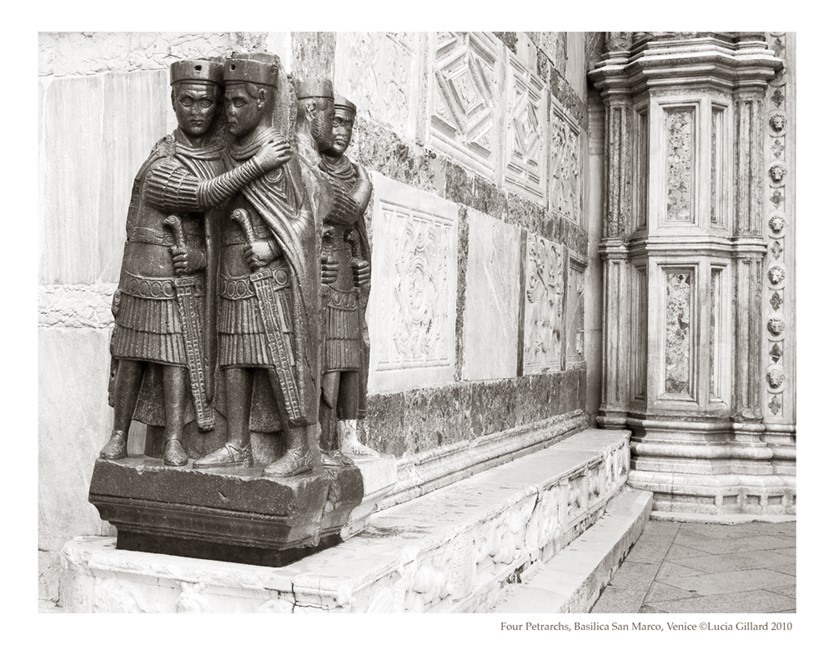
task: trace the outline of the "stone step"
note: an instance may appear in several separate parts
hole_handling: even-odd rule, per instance
[[[506,597],[493,608],[494,613],[588,613],[596,600],[642,532],[650,518],[652,506],[652,493],[626,488],[610,502],[603,517],[551,560],[531,571],[522,583],[510,587]]]
[[[368,529],[342,543],[287,566],[273,568],[115,550],[112,538],[82,538],[69,542],[63,551],[67,562],[62,587],[69,594],[61,600],[66,609],[83,611],[108,610],[129,597],[139,611],[174,611],[186,606],[211,611],[461,612],[486,610],[500,599],[502,586],[539,561],[546,561],[580,535],[602,515],[606,506],[625,486],[629,461],[628,432],[586,429],[550,447],[373,515]],[[117,591],[121,600],[110,600]]]

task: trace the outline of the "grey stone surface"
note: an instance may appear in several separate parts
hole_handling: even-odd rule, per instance
[[[795,609],[795,600],[786,596],[763,590],[756,590],[746,593],[731,593],[707,596],[701,596],[677,600],[653,602],[647,606],[653,610],[670,613],[761,613],[789,611]]]
[[[605,588],[596,604],[595,604],[590,613],[637,613],[643,603],[647,590],[642,588],[634,589],[624,589],[611,586]]]
[[[714,525],[690,523],[651,521],[591,611],[610,612],[621,610],[639,613],[738,613],[795,611],[795,548],[784,544],[795,544],[795,523],[782,523],[775,535],[767,533],[774,525],[760,522],[732,525]],[[635,590],[648,589],[640,606],[632,610]]]
[[[788,585],[795,581],[795,577],[774,571],[758,569],[754,570],[709,574],[702,574],[678,579],[671,576],[664,581],[670,585],[682,589],[693,591],[703,596],[720,594],[744,592]]]
[[[767,568],[779,571],[779,567],[787,567],[795,569],[795,558],[780,554],[773,551],[753,551],[739,553],[716,555],[708,555],[677,560],[678,564],[708,573],[725,573],[754,569]]]

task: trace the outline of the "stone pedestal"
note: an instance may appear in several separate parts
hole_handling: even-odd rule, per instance
[[[767,266],[764,141],[766,89],[783,64],[761,34],[642,32],[638,34],[609,34],[608,53],[590,74],[606,104],[606,162],[605,231],[599,252],[604,264],[604,327],[603,388],[599,422],[603,427],[632,429],[632,486],[654,491],[656,513],[793,514],[795,486],[788,463],[794,459],[791,431],[781,431],[778,442],[765,432],[762,391],[774,368],[765,366],[763,299],[766,281],[782,284],[785,271]]]
[[[116,462],[97,460],[91,481],[89,499],[97,508],[101,517],[116,526],[118,533],[118,548],[218,560],[277,566],[295,560],[314,549],[339,542],[343,525],[362,521],[351,515],[363,500],[363,478],[359,467],[318,468],[311,473],[290,478],[271,478],[263,476],[263,467],[208,470],[165,467],[158,458],[132,457]]]
[[[67,543],[62,553],[61,604],[65,611],[98,612],[207,612],[254,611],[303,613],[314,612],[453,612],[484,611],[494,606],[522,571],[554,557],[594,524],[623,490],[628,472],[628,433],[589,429],[552,446],[373,515],[366,529],[350,539],[287,565],[276,567],[202,560],[172,555],[161,555],[116,549],[113,538],[77,538]],[[279,493],[276,484],[256,477],[246,484],[262,486],[261,493]],[[124,466],[138,478],[157,473],[147,469],[142,472],[135,466]],[[374,464],[377,474],[386,474],[386,460]]]

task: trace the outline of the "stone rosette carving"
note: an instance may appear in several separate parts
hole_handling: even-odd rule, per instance
[[[768,173],[770,178],[773,183],[778,184],[782,184],[784,181],[787,174],[787,169],[781,163],[777,163],[770,166]]]
[[[782,284],[786,277],[786,271],[783,265],[774,265],[769,268],[768,273],[768,278],[772,285],[777,286]]]
[[[774,336],[780,336],[784,332],[786,324],[784,319],[780,316],[774,315],[769,318],[767,325],[768,331]]]

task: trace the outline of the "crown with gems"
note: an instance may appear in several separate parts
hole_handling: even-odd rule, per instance
[[[226,84],[235,83],[253,83],[277,88],[279,84],[279,68],[276,63],[264,62],[248,58],[230,58],[225,61],[223,68],[223,78]]]
[[[296,95],[298,99],[319,98],[324,98],[333,99],[334,97],[332,82],[328,79],[320,77],[313,77],[296,82]]]
[[[340,109],[352,112],[354,115],[356,112],[356,108],[355,104],[346,98],[340,95],[336,95],[334,98],[334,105],[336,109]]]
[[[223,83],[223,67],[221,63],[200,59],[193,60],[182,60],[174,62],[170,67],[170,85],[184,81],[211,82],[219,85]]]

